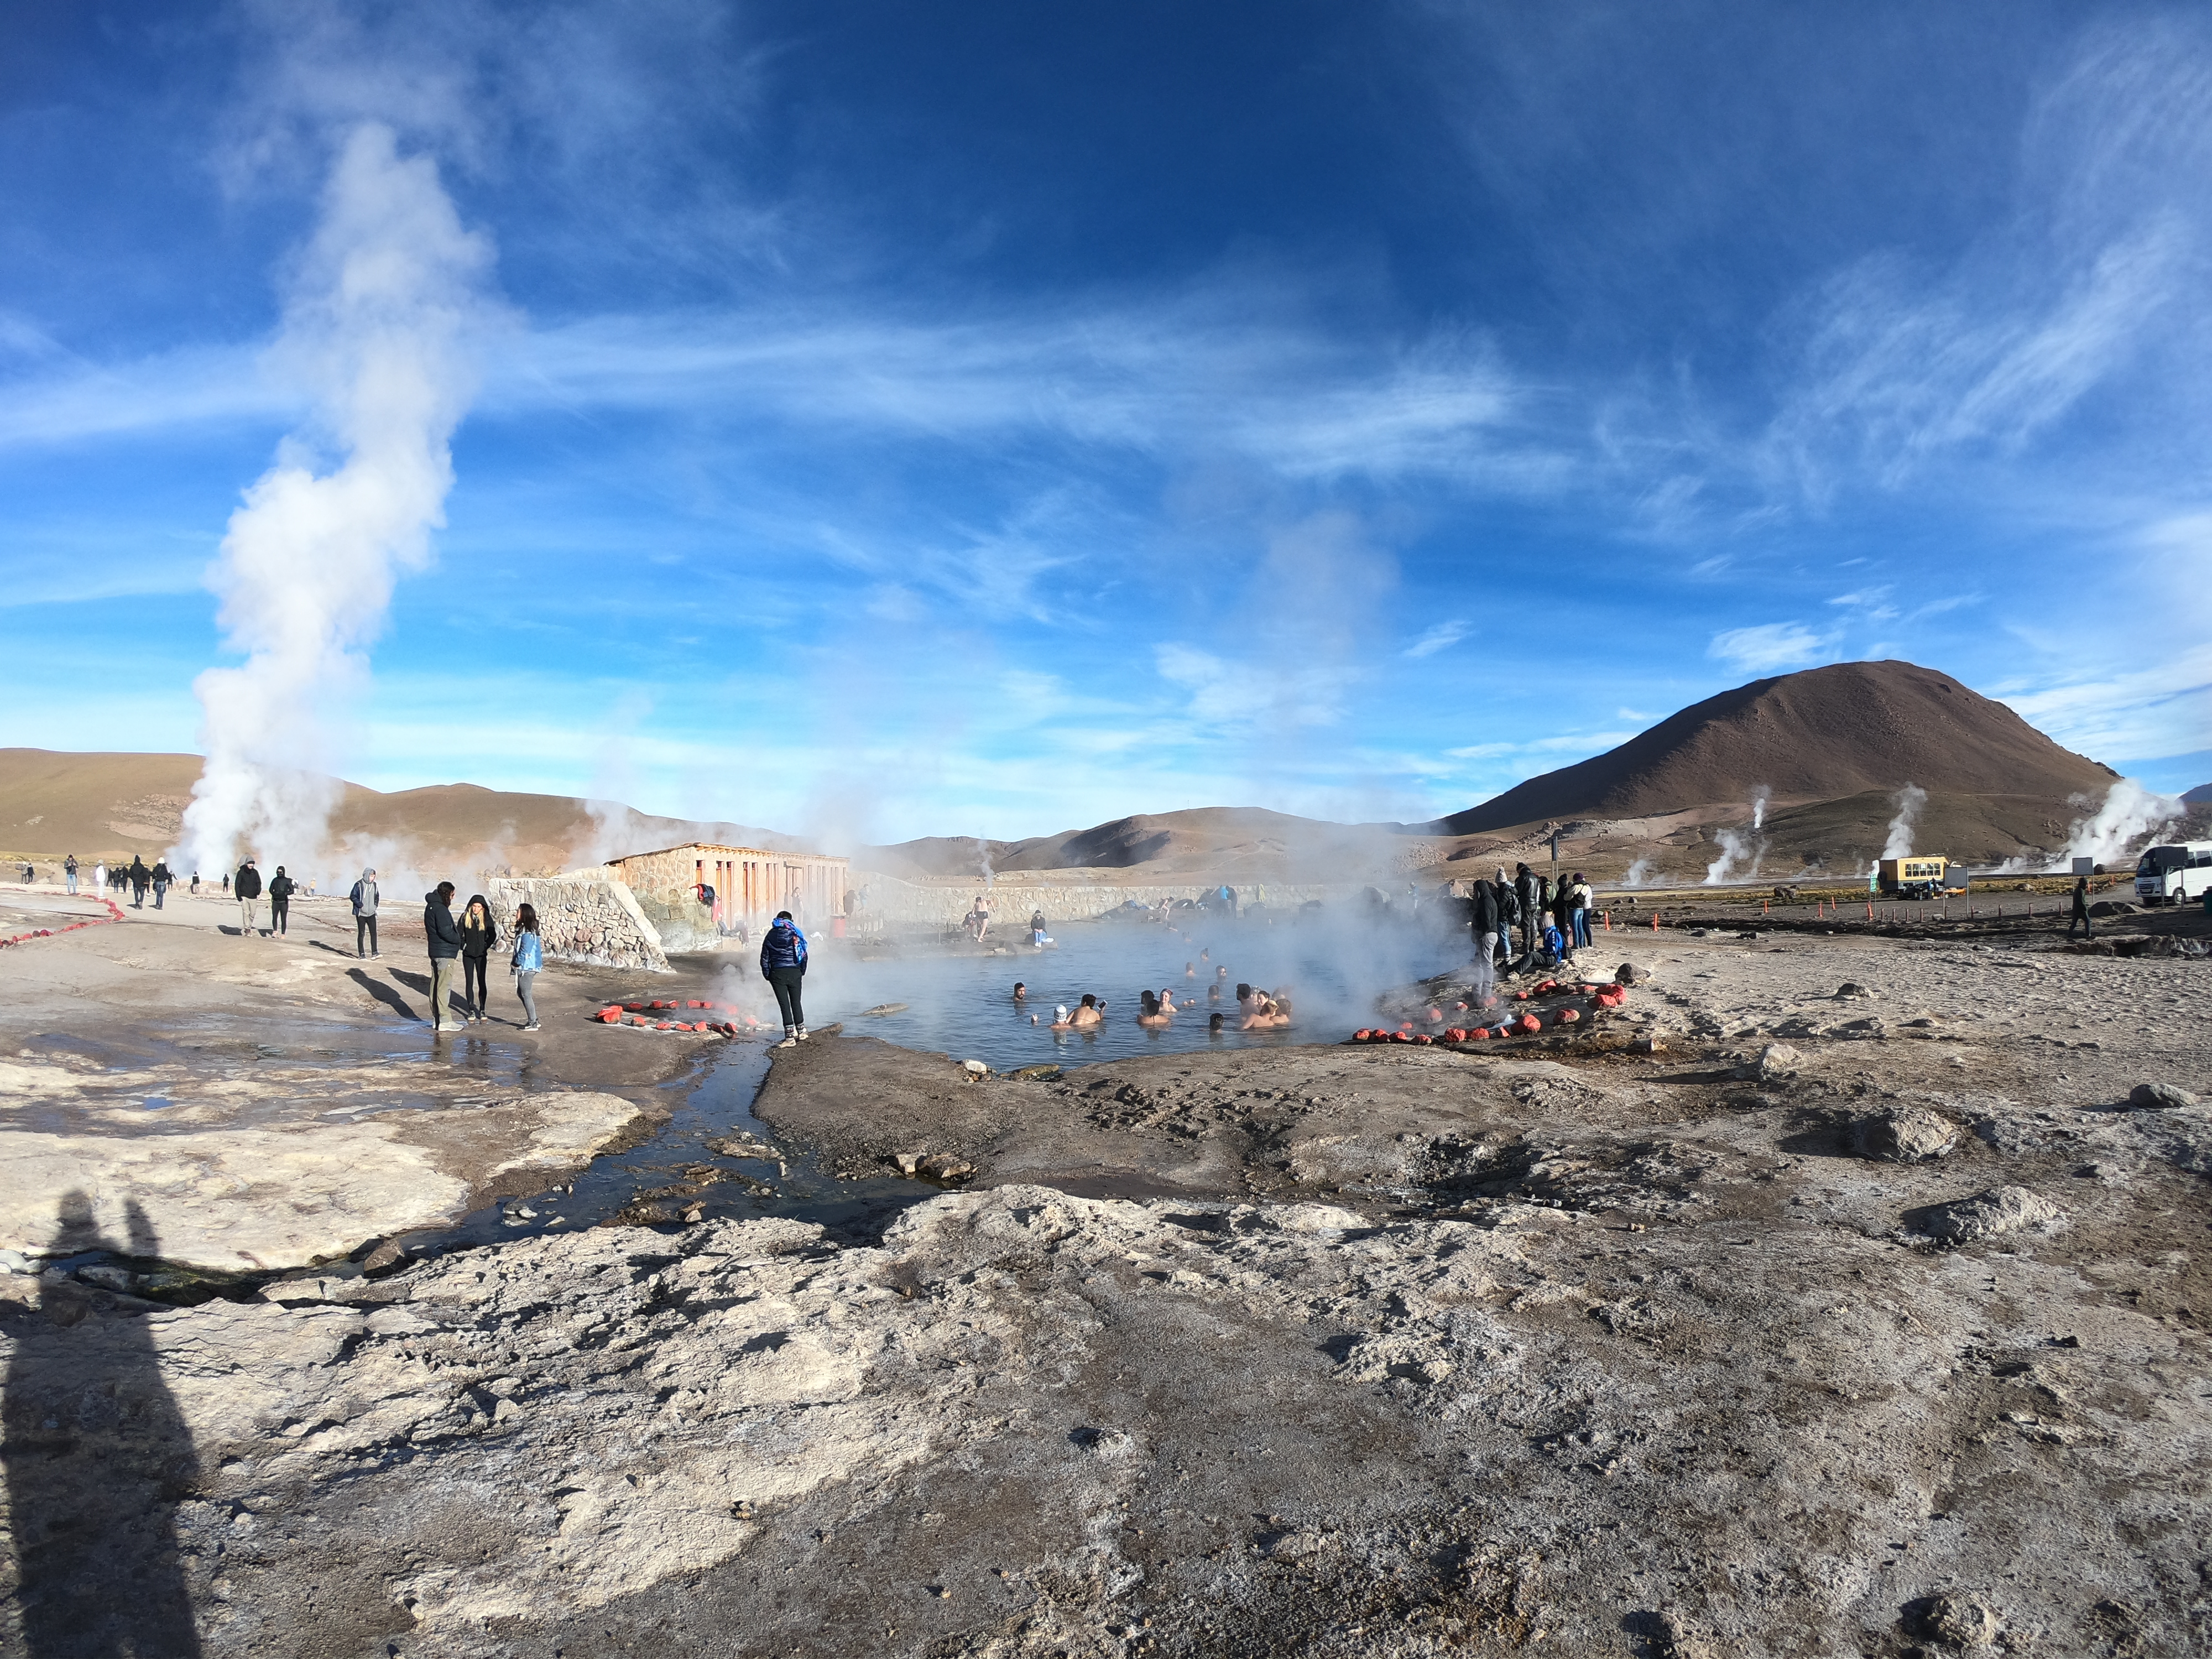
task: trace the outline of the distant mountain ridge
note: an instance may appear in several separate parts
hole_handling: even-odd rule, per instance
[[[486,854],[517,868],[543,869],[702,840],[787,851],[804,847],[797,839],[749,825],[690,821],[639,813],[626,806],[564,796],[496,791],[463,782],[385,793],[340,780],[340,796],[331,822],[331,837],[410,848],[423,860]],[[0,748],[0,849],[54,858],[72,853],[86,861],[119,854],[154,857],[175,843],[204,761],[191,754],[80,753]]]
[[[1838,664],[1753,682],[1686,708],[1610,751],[1531,779],[1488,801],[1426,826],[1434,833],[1463,835],[1572,817],[1635,818],[1721,803],[1748,801],[1759,787],[1782,801],[1828,800],[1913,784],[1932,793],[2038,798],[2061,804],[2081,793],[2100,797],[2118,775],[2108,768],[2063,748],[2008,708],[1933,670],[1893,660]]]

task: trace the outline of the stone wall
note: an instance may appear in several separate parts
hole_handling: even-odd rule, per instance
[[[1197,899],[1217,890],[1217,882],[1130,884],[1085,879],[1024,880],[1003,878],[988,887],[972,878],[960,881],[910,882],[875,872],[855,872],[848,898],[848,910],[864,927],[878,924],[890,930],[958,927],[979,891],[988,893],[994,903],[994,931],[1021,931],[1034,911],[1042,911],[1048,923],[1093,920],[1132,901],[1151,907],[1166,899]],[[1365,891],[1364,884],[1231,883],[1242,909],[1259,903],[1279,914],[1310,901],[1337,902]]]
[[[599,871],[583,871],[545,878],[485,878],[483,890],[495,909],[503,935],[510,931],[517,905],[530,902],[537,912],[544,954],[550,959],[585,964],[666,971],[669,966],[663,938],[626,885]]]

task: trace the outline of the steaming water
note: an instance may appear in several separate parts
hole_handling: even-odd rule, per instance
[[[1010,954],[826,963],[808,977],[808,1014],[816,1025],[842,1020],[848,1034],[873,1036],[898,1045],[981,1060],[1000,1071],[1043,1062],[1074,1066],[1151,1054],[1336,1041],[1373,1018],[1376,994],[1468,959],[1465,933],[1386,921],[1359,927],[1336,916],[1325,924],[1224,922],[1174,933],[1156,924],[1069,924],[1054,933],[1056,949],[1012,944]],[[1239,981],[1291,997],[1294,1024],[1277,1031],[1207,1033],[1207,1014],[1218,1010],[1230,1027],[1239,1020],[1233,988]],[[1140,991],[1166,988],[1196,1003],[1162,1030],[1137,1025]],[[1076,1006],[1086,991],[1108,1001],[1105,1024],[1085,1032],[1049,1030],[1054,1005]],[[908,1003],[906,1012],[879,1018],[862,1018],[865,1008],[892,1002]],[[1219,1004],[1207,1001],[1207,987],[1221,966],[1229,969]],[[1011,1000],[1017,981],[1028,983],[1025,1003]]]

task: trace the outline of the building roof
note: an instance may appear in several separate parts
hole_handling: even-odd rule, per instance
[[[850,862],[845,856],[813,853],[778,852],[755,848],[695,842],[658,849],[637,851],[613,857],[605,861],[611,864],[620,864],[630,860],[696,851],[719,854],[741,854],[765,860],[811,860],[842,864]]]

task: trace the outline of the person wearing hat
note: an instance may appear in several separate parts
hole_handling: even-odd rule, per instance
[[[271,935],[288,935],[289,902],[297,886],[289,877],[285,868],[281,864],[266,886],[270,907]]]

